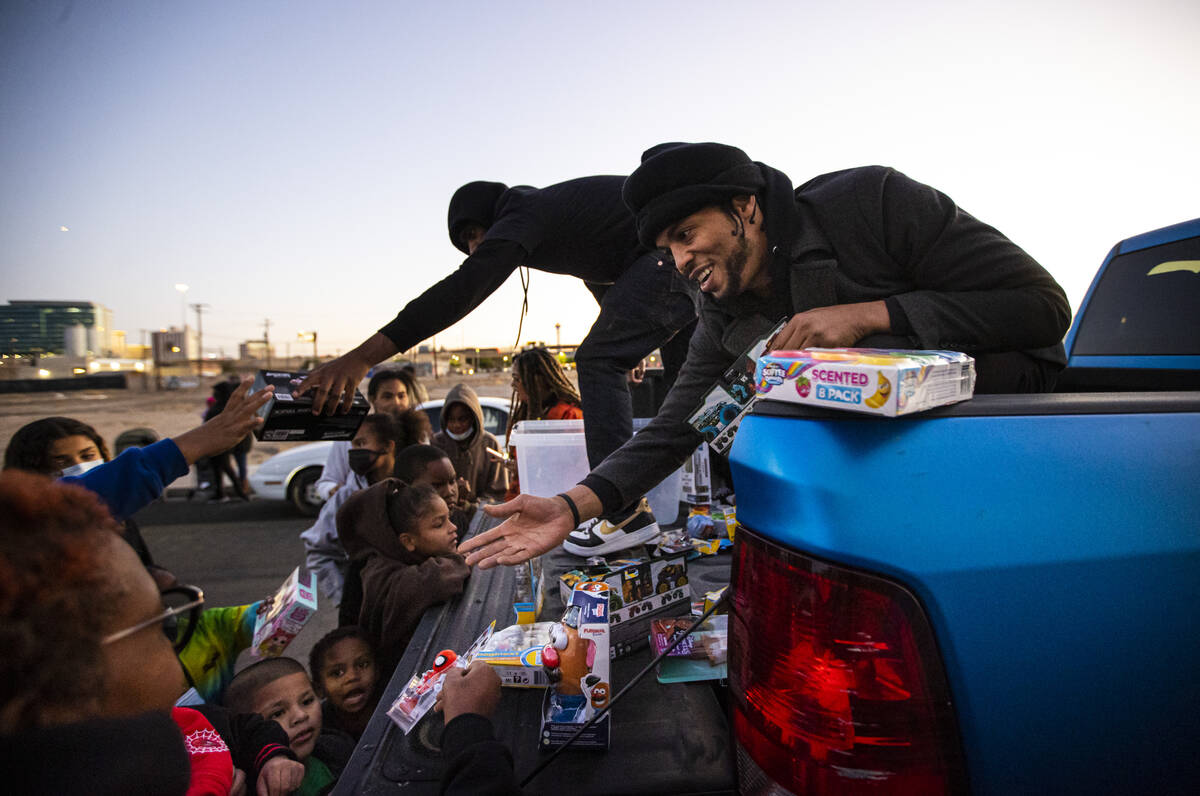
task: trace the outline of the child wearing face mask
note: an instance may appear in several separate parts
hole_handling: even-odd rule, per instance
[[[362,600],[357,622],[378,650],[378,666],[387,673],[394,670],[426,608],[460,594],[470,570],[457,552],[457,533],[444,500],[429,485],[409,485],[397,479],[389,479],[357,493],[344,504],[337,518],[338,532],[352,561],[360,565]]]
[[[79,476],[110,460],[109,450],[100,434],[90,425],[68,417],[47,417],[25,425],[13,435],[6,450],[4,467],[25,470],[55,477],[70,477]],[[174,576],[156,565],[136,523],[131,519],[124,519],[122,535],[162,588],[174,581]]]
[[[300,535],[306,550],[305,566],[317,575],[319,588],[335,606],[342,602],[348,559],[338,535],[336,520],[338,510],[357,490],[344,488],[333,492],[323,505],[315,523]],[[392,415],[379,413],[366,416],[352,441],[348,454],[349,468],[369,485],[376,483],[392,475],[398,444],[399,428]]]
[[[469,493],[460,497],[467,499],[502,500],[508,487],[508,474],[498,440],[484,429],[482,409],[477,394],[467,384],[458,384],[447,393],[440,415],[441,430],[433,437],[433,444],[444,452],[451,461],[458,476],[465,480]]]
[[[293,796],[317,796],[328,793],[333,787],[353,752],[354,740],[344,733],[324,727],[322,706],[311,681],[302,664],[291,658],[281,657],[264,660],[246,667],[235,676],[226,694],[224,706],[234,713],[252,713],[279,724],[287,734],[290,749],[304,766],[304,778]]]

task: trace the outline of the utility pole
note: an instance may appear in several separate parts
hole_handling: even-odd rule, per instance
[[[198,378],[203,376],[203,368],[202,364],[203,356],[202,312],[211,306],[204,303],[194,303],[189,306],[196,312],[197,322],[198,344],[197,374]]]
[[[265,353],[267,369],[271,369],[271,358],[269,340],[269,329],[271,325],[271,320],[268,318],[264,320],[264,353]]]
[[[560,322],[555,324],[556,336],[556,353],[561,353],[561,326]]]

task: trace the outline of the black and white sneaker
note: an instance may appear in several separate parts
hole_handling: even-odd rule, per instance
[[[568,535],[562,546],[567,552],[580,557],[601,556],[647,543],[660,535],[660,528],[644,497],[636,509],[626,517],[615,523],[605,519],[583,524]]]

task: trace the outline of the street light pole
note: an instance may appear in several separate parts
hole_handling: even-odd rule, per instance
[[[198,330],[197,369],[197,377],[203,377],[203,365],[202,367],[203,354],[202,312],[211,306],[204,303],[195,303],[190,306],[196,313]],[[186,334],[185,336],[185,347],[186,345]]]

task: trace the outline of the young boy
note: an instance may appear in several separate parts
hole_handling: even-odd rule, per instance
[[[460,498],[460,481],[448,456],[440,449],[432,445],[411,445],[400,452],[396,459],[394,476],[410,484],[424,484],[432,487],[445,502],[450,510],[450,520],[456,525],[459,542],[464,537],[477,508],[477,504]]]
[[[358,626],[345,626],[333,630],[317,641],[310,652],[309,667],[313,684],[322,698],[323,720],[326,727],[341,730],[357,741],[362,735],[374,711],[386,681],[380,678],[374,651],[365,633]]]
[[[426,608],[460,594],[470,570],[457,552],[457,533],[444,500],[428,485],[409,485],[397,479],[389,479],[352,495],[338,514],[338,533],[353,563],[361,564],[362,602],[357,622],[376,645],[381,671],[391,672],[399,660]]]
[[[508,473],[504,466],[499,443],[495,436],[484,430],[482,409],[475,391],[466,384],[458,384],[447,393],[440,416],[441,430],[434,436],[433,444],[443,451],[451,461],[457,474],[465,480],[470,492],[462,497],[502,501],[508,486]]]
[[[235,713],[254,713],[280,724],[287,734],[290,748],[305,768],[304,778],[296,794],[300,796],[316,796],[330,791],[348,761],[354,746],[353,740],[341,732],[324,730],[321,705],[303,665],[291,658],[282,657],[267,659],[251,665],[237,674],[226,691],[225,706]]]

